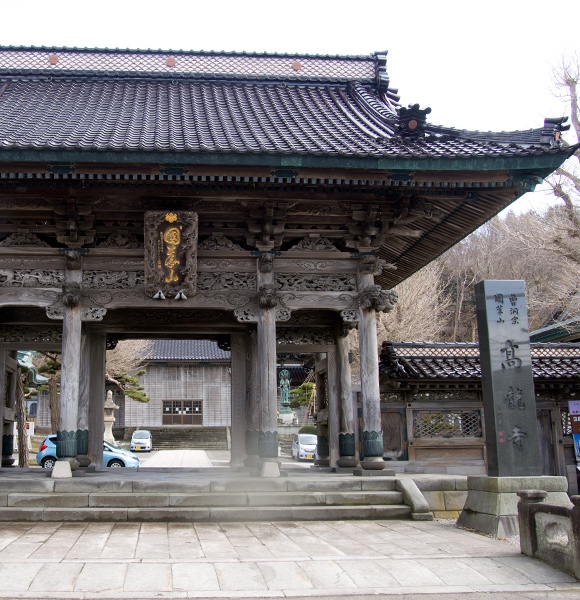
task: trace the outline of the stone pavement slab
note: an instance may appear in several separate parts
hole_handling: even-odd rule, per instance
[[[520,554],[519,548],[505,542],[455,528],[443,522],[381,521],[183,523],[0,523],[0,598],[53,598],[79,600],[210,598],[354,598],[361,600],[368,597],[392,600],[572,600],[580,599],[580,584],[571,576]]]
[[[148,456],[144,457],[140,453],[140,466],[148,468],[209,468],[213,466],[211,461],[204,450],[175,449],[163,450],[157,451]]]

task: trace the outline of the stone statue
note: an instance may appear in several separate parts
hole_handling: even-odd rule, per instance
[[[279,385],[281,401],[281,407],[278,420],[282,424],[291,425],[294,421],[294,414],[290,407],[290,402],[289,398],[290,390],[290,372],[286,369],[281,369],[279,376]]]

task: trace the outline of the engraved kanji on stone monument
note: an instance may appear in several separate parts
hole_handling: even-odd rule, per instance
[[[524,281],[488,281],[476,285],[476,299],[482,381],[488,460],[488,475],[493,476],[528,476],[541,474],[535,403]]]
[[[198,220],[196,213],[187,211],[152,211],[145,213],[145,290],[147,295],[158,300],[172,299],[179,300],[184,300],[196,293],[197,271],[197,254]]]

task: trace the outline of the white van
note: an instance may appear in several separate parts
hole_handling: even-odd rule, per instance
[[[131,451],[138,451],[140,450],[150,452],[152,449],[152,439],[151,432],[147,430],[136,430],[132,435],[130,446]]]
[[[313,434],[298,434],[293,436],[292,453],[292,459],[305,460],[314,460],[316,456],[317,436]]]

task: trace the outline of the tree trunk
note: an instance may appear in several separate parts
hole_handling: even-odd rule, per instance
[[[461,290],[457,299],[455,311],[454,325],[453,332],[453,339],[452,337],[453,342],[457,342],[457,335],[460,323],[461,318],[462,306],[464,295],[464,285],[462,285]],[[460,285],[458,281],[458,287]]]
[[[48,384],[49,388],[49,404],[51,424],[51,433],[56,434],[58,430],[59,420],[58,388],[57,383],[56,376],[52,376],[49,380]]]
[[[26,427],[26,421],[25,398],[20,375],[20,369],[18,369],[17,376],[17,386],[16,403],[17,419],[18,441],[18,465],[22,468],[29,468],[29,463],[28,440],[28,435]]]

